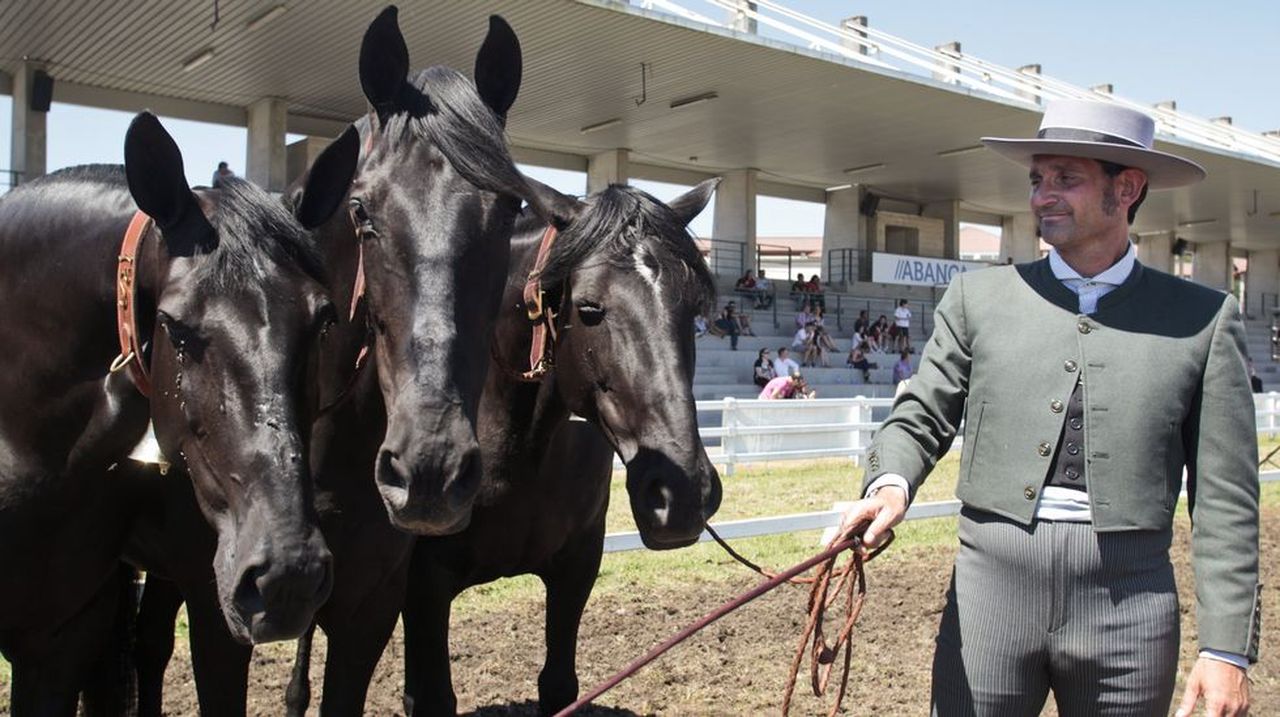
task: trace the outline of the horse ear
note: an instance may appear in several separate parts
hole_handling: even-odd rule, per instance
[[[714,177],[698,184],[688,192],[678,197],[668,204],[668,205],[686,227],[692,220],[700,214],[712,197],[716,188],[721,181],[719,177]]]
[[[396,6],[390,4],[370,24],[363,38],[359,60],[359,72],[362,89],[367,99],[383,121],[395,111],[409,71],[409,53],[402,34],[398,26]]]
[[[155,221],[162,231],[171,255],[186,256],[201,248],[207,250],[216,246],[216,234],[201,210],[186,181],[182,157],[177,145],[153,114],[144,111],[134,118],[127,131],[125,141],[125,171],[130,192],[137,206]]]
[[[578,217],[585,205],[574,197],[562,193],[532,178],[521,175],[529,190],[523,198],[529,204],[532,211],[544,221],[555,226],[559,229],[564,229]]]
[[[319,226],[329,220],[347,194],[358,163],[360,143],[359,133],[354,126],[350,126],[319,155],[310,169],[301,199],[296,205],[296,216],[303,227],[309,230]]]
[[[507,22],[497,14],[489,17],[489,31],[477,54],[474,74],[476,87],[483,101],[499,116],[504,118],[516,99],[522,79],[522,51],[517,37]]]

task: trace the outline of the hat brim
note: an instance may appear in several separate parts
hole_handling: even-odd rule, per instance
[[[1065,140],[1022,139],[984,137],[980,140],[986,147],[1007,158],[1028,167],[1037,155],[1070,156],[1106,161],[1143,170],[1147,177],[1149,188],[1153,190],[1171,189],[1191,185],[1203,180],[1206,175],[1205,169],[1196,162],[1167,153],[1143,148],[1096,142]]]

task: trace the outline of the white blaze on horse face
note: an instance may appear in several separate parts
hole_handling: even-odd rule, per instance
[[[646,280],[653,289],[655,293],[655,297],[660,304],[663,299],[659,279],[657,274],[645,261],[645,249],[638,245],[633,252],[634,261],[637,273]]]

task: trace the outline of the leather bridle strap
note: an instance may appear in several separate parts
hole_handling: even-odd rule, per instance
[[[531,382],[540,381],[554,365],[554,344],[557,338],[554,323],[555,315],[552,309],[544,305],[545,294],[541,284],[541,275],[546,266],[550,253],[558,234],[555,226],[551,225],[544,231],[533,268],[529,273],[523,292],[523,299],[529,320],[535,322],[529,358],[529,370],[520,373],[521,380]]]
[[[119,254],[116,273],[117,325],[120,353],[111,363],[110,372],[115,373],[127,368],[131,379],[140,393],[149,398],[151,394],[151,385],[147,369],[143,361],[143,352],[136,322],[136,294],[137,254],[142,239],[153,225],[153,220],[139,209],[133,216],[126,231]]]

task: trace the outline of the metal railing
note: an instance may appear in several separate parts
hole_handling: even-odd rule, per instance
[[[823,22],[771,0],[755,0],[754,7],[727,0],[642,0],[639,6],[676,15],[684,19],[716,27],[728,27],[725,21],[734,11],[789,38],[795,44],[866,65],[920,75],[1033,109],[1046,99],[1077,98],[1109,102],[1139,110],[1155,118],[1158,135],[1254,156],[1272,162],[1280,162],[1280,140],[1229,125],[1192,116],[1165,105],[1153,107],[1112,94],[1083,88],[1046,75],[1009,68],[956,51],[946,51],[922,46],[866,25],[853,30]],[[720,20],[686,8],[694,4],[719,15]]]
[[[789,279],[793,274],[793,265],[792,260],[793,256],[805,256],[805,252],[797,251],[788,245],[757,242],[756,246],[755,267],[757,274],[764,269],[764,254],[763,250],[767,248],[784,250],[787,269],[783,279]],[[780,253],[776,252],[770,256],[776,261]]]
[[[739,277],[745,272],[746,262],[746,243],[737,241],[712,239],[709,240],[710,248],[709,267],[712,273],[717,276],[730,276]]]
[[[701,429],[704,445],[708,438],[721,441],[721,449],[707,448],[712,461],[725,467],[725,475],[732,475],[737,463],[824,458],[851,458],[856,464],[866,452],[873,434],[881,422],[872,419],[872,412],[886,414],[893,400],[864,398],[770,401],[727,399],[720,401],[698,401],[698,412],[721,411],[721,426]],[[830,510],[723,522],[714,524],[719,534],[728,539],[837,528],[840,523],[846,503],[836,503]],[[1280,432],[1280,393],[1255,394],[1256,434],[1274,439]],[[911,505],[905,520],[951,516],[958,514],[961,504],[957,499]],[[625,551],[644,547],[637,532],[607,534],[605,541],[605,552]],[[758,437],[772,439],[777,446],[774,450],[752,450],[751,441]],[[1260,482],[1280,481],[1280,469],[1260,472]],[[959,450],[962,442],[958,437],[949,450]],[[698,542],[712,540],[705,531]]]
[[[23,172],[18,170],[6,169],[0,169],[0,190],[7,190],[17,186],[21,183]]]

